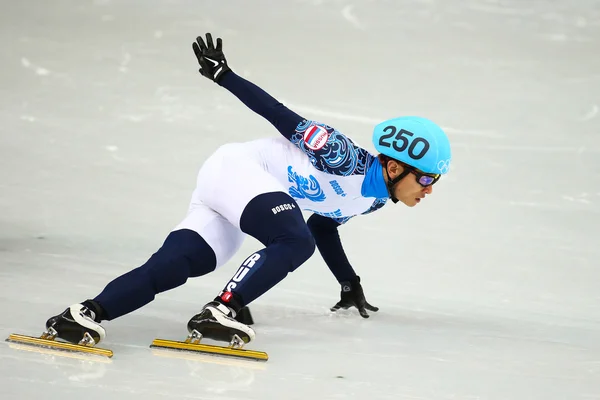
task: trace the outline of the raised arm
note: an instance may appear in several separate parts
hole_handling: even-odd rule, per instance
[[[193,44],[193,49],[200,66],[199,72],[204,76],[225,88],[237,97],[249,108],[269,121],[285,137],[290,141],[295,133],[297,126],[305,119],[289,109],[258,86],[234,73],[228,65],[222,50],[222,40],[218,38],[215,46],[210,33],[206,33],[206,44],[201,36]]]
[[[289,109],[258,86],[234,73],[233,71],[228,71],[218,83],[232,93],[239,99],[249,108],[266,119],[285,137],[290,141],[296,130],[296,127],[305,119]]]

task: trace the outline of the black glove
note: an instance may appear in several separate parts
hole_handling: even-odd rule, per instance
[[[216,48],[213,42],[211,33],[206,33],[206,44],[201,36],[198,36],[192,46],[200,67],[199,72],[204,76],[213,81],[218,83],[223,74],[230,70],[222,50],[222,39],[217,37]]]
[[[360,282],[360,277],[358,276],[351,281],[341,282],[341,300],[330,309],[334,312],[340,309],[347,309],[350,307],[356,307],[363,318],[369,318],[369,315],[366,310],[376,312],[380,309],[371,305],[367,302]]]

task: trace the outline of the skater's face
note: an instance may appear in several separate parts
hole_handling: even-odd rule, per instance
[[[417,179],[422,175],[419,171],[412,171],[399,181],[394,187],[394,196],[401,202],[410,207],[413,207],[421,202],[427,195],[432,194],[432,184],[426,186],[422,186]],[[403,173],[406,167],[400,163],[390,159],[387,163],[387,172],[391,180]],[[384,173],[386,173],[386,169],[384,167]],[[433,183],[438,180],[436,178]]]

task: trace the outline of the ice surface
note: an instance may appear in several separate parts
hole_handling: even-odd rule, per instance
[[[445,399],[600,399],[600,248],[600,3],[596,1],[487,0],[293,1],[22,0],[3,3],[0,15],[0,264],[0,333],[40,334],[46,319],[74,302],[96,295],[109,280],[144,262],[185,214],[197,171],[204,158],[222,143],[278,134],[227,92],[198,75],[191,40],[209,30],[223,37],[230,66],[305,116],[333,125],[369,148],[371,127],[381,119],[409,113],[427,116],[446,126],[454,147],[454,171],[435,186],[434,195],[414,209],[390,205],[379,212],[351,221],[340,230],[351,261],[362,277],[368,298],[382,310],[367,321],[353,312],[332,316],[327,309],[337,300],[339,287],[318,255],[252,306],[258,335],[253,348],[267,351],[271,358],[265,365],[199,357],[175,358],[147,348],[153,338],[182,339],[187,320],[221,288],[243,258],[259,246],[249,238],[238,256],[220,271],[162,295],[145,308],[106,324],[108,336],[104,344],[116,353],[111,363],[17,350],[0,345],[0,399],[19,399]]]

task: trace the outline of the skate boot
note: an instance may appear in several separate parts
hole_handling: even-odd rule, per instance
[[[253,329],[243,323],[236,321],[234,313],[230,308],[223,304],[216,301],[213,301],[205,305],[201,312],[190,319],[187,326],[190,333],[190,339],[195,339],[208,338],[214,340],[227,342],[236,347],[241,347],[255,338],[255,333]]]
[[[96,319],[95,313],[87,307],[81,304],[73,304],[61,314],[51,317],[46,323],[46,331],[44,335],[48,338],[53,338],[57,337],[71,343],[89,346],[93,346],[97,344],[105,338],[105,330]]]

